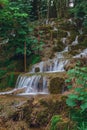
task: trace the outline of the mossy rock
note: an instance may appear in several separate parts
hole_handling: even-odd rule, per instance
[[[10,120],[7,122],[6,121],[6,130],[29,130],[28,125],[27,126],[26,122],[22,121],[15,122]],[[5,129],[1,129],[4,130],[5,130]]]
[[[52,38],[57,38],[58,36],[58,31],[51,31],[52,35]]]
[[[47,125],[48,121],[48,112],[46,111],[40,111],[42,112],[38,112],[36,116],[36,119],[37,125],[43,127],[41,126]]]
[[[67,36],[67,32],[66,32],[62,30],[58,30],[58,37],[62,37],[60,38],[65,37]]]
[[[71,31],[70,35],[71,34],[72,35],[68,38],[69,40],[69,44],[71,44],[74,40],[75,42],[75,39],[78,34],[78,32],[76,31]]]
[[[40,68],[38,67],[36,67],[35,70],[35,72],[40,72]]]
[[[86,36],[81,44],[82,46],[87,47],[87,38]]]
[[[79,43],[83,42],[86,36],[83,34],[84,35],[80,35],[78,39]]]
[[[45,32],[46,33],[47,33],[53,28],[49,25],[43,25],[45,26],[41,26],[39,29]]]
[[[54,40],[54,43],[52,43],[57,45],[53,47],[53,51],[55,52],[59,52],[64,50],[65,46],[60,40],[57,40],[56,44]]]
[[[64,79],[59,77],[57,77],[52,79],[51,79],[49,88],[49,92],[53,94],[61,94],[65,84]]]
[[[78,52],[80,51],[72,49],[69,53],[70,55],[74,56],[80,53]],[[79,49],[80,49],[80,48],[79,47]]]
[[[79,54],[83,49],[87,48],[87,38],[84,36],[83,36],[79,38],[79,44],[75,45],[76,46],[71,46],[71,52],[70,50],[69,54],[74,55]]]
[[[74,25],[69,22],[65,22],[67,23],[63,22],[65,23],[60,24],[60,28],[61,28],[67,31],[74,30],[76,31],[77,30],[75,25]]]
[[[75,124],[67,118],[63,118],[62,120],[57,123],[56,128],[55,130],[68,130],[66,129],[74,130],[75,126]]]
[[[85,33],[87,36],[87,27],[83,28],[84,35]]]
[[[61,115],[53,115],[53,116],[49,124],[49,128],[46,130],[69,130],[67,129],[71,130],[75,130],[74,129],[76,125],[76,123],[72,122],[69,118],[65,117],[64,117]]]

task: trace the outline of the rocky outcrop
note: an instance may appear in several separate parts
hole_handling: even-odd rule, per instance
[[[60,94],[64,91],[65,83],[64,79],[59,77],[56,77],[52,79],[51,78],[50,83],[49,90],[51,94]]]
[[[65,100],[66,102],[66,97],[62,95],[44,95],[44,97],[39,95],[40,96],[30,97],[13,97],[13,99],[9,96],[0,96],[0,98],[4,98],[1,100],[0,99],[0,103],[2,107],[2,109],[0,109],[0,128],[3,128],[1,130],[5,129],[7,130],[11,130],[13,126],[14,130],[28,130],[30,126],[31,127],[38,127],[36,128],[42,127],[46,127],[50,121],[53,115],[60,114],[62,115],[63,111],[64,113],[64,119],[67,116],[68,112],[68,107],[66,105]],[[3,100],[5,100],[5,105],[3,101]]]

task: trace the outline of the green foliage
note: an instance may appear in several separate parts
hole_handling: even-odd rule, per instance
[[[86,28],[87,26],[87,1],[85,0],[77,0],[75,3],[75,7],[70,11],[74,14],[75,18],[79,19],[79,22],[83,22],[82,23]]]
[[[52,117],[51,122],[51,126],[50,130],[57,130],[57,125],[61,120],[61,116],[60,115],[56,115]]]
[[[8,80],[7,78],[8,82],[7,83],[9,87],[13,87],[15,82],[14,77],[15,76],[14,73],[12,73],[8,76]]]
[[[33,55],[32,58],[31,64],[32,62],[32,64],[36,64],[36,63],[40,62],[40,56],[38,55]]]
[[[75,102],[79,102],[77,101],[81,102],[80,107],[80,108],[83,112],[86,108],[87,110],[87,99],[86,101],[87,95],[87,68],[86,67],[82,67],[82,68],[76,66],[74,69],[68,71],[69,76],[70,78],[66,81],[70,81],[71,83],[72,79],[76,78],[75,79],[75,81],[74,81],[76,85],[77,87],[78,85],[78,87],[74,89],[74,93],[69,95],[67,101],[67,103],[68,105],[74,107],[72,106],[77,106],[79,105]]]
[[[73,108],[71,112],[71,116],[74,121],[76,121],[79,127],[78,129],[81,130],[83,130],[83,124],[82,126],[80,125],[84,122],[85,124],[87,121],[87,114],[85,114],[87,111],[87,67],[79,67],[79,62],[76,67],[73,69],[68,71],[69,79],[65,81],[69,83],[69,81],[71,85],[72,84],[71,88],[68,89],[73,89],[74,91],[72,94],[68,95],[68,99],[66,100],[66,104],[72,108]],[[86,127],[87,129],[87,123],[85,127],[84,125],[84,130],[85,130]],[[75,87],[76,85],[76,87],[73,88],[73,83]]]
[[[7,71],[5,70],[0,70],[0,78],[4,76],[5,75]]]
[[[78,130],[87,130],[87,124],[83,122],[82,122],[80,127],[78,127]]]
[[[8,5],[9,1],[7,0],[0,0],[0,5],[3,7]]]

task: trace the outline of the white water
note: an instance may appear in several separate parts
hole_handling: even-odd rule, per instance
[[[0,44],[0,45],[7,44],[9,41],[9,39],[4,39]]]
[[[58,54],[58,57],[60,58],[55,58],[51,60],[46,61],[36,64],[38,65],[33,66],[32,73],[35,73],[35,68],[39,68],[40,70],[40,72],[59,72],[64,71],[64,68],[67,63],[67,60],[61,59],[64,57],[60,54]],[[42,63],[43,63],[43,64],[42,65]],[[40,66],[41,65],[43,66]]]
[[[10,94],[20,89],[25,88],[23,93],[19,94],[20,95],[29,95],[44,94],[48,94],[47,84],[47,80],[46,77],[41,76],[40,74],[38,75],[36,75],[28,77],[27,74],[25,75],[20,75],[17,80],[15,89],[11,91],[7,92],[0,93],[1,94]],[[34,73],[35,73],[35,69],[38,68],[39,68],[40,71],[38,72],[62,72],[66,70],[64,69],[65,65],[69,62],[67,61],[69,60],[65,59],[64,54],[69,51],[69,46],[67,46],[66,41],[67,43],[67,38],[70,37],[70,32],[67,31],[67,35],[66,37],[61,39],[64,44],[66,44],[66,46],[64,50],[60,52],[56,53],[55,58],[51,59],[50,59],[47,61],[43,61],[39,63],[34,65],[33,67],[32,65],[32,69],[31,72]],[[80,53],[80,54],[73,57],[73,58],[77,58],[83,56],[81,55],[86,56],[87,56],[87,49],[86,49],[84,50]],[[71,46],[79,44],[78,43],[78,37],[77,35],[75,39],[72,43]]]
[[[19,95],[24,95],[39,94],[47,94],[48,92],[47,86],[47,82],[46,77],[42,77],[41,75],[36,76],[38,75],[30,76],[31,77],[25,76],[21,76],[21,74],[18,78],[16,85],[16,88],[22,88],[20,89],[24,88],[25,88],[25,89],[24,93],[23,93]]]
[[[72,42],[72,46],[74,46],[78,44],[78,36],[76,36],[75,41]]]
[[[68,30],[67,32],[67,36],[62,38],[61,37],[61,41],[64,42],[62,43],[66,45],[67,43],[67,38],[71,36],[70,32]]]
[[[79,34],[82,35],[83,33],[82,27],[79,31]]]
[[[87,55],[87,48],[85,49],[79,54],[73,57],[73,58],[77,58],[86,57]]]

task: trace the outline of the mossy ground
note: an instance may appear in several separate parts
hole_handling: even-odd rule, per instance
[[[40,127],[45,127],[44,130],[45,130],[53,115],[59,114],[60,113],[63,117],[64,119],[68,114],[69,108],[67,107],[65,102],[66,98],[65,96],[57,95],[48,95],[40,96],[42,95],[34,96],[30,96],[25,97],[19,96],[2,96],[4,95],[0,96],[0,126],[0,130],[4,129],[11,130],[13,126],[14,130],[22,130],[24,127],[25,129],[23,130],[28,130],[30,128],[28,127],[33,128],[37,127],[38,129],[39,130]],[[61,110],[62,108],[62,112]]]

